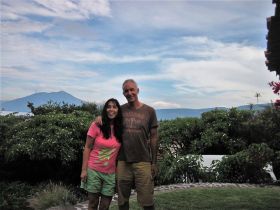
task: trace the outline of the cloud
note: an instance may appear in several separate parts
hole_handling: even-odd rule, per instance
[[[56,66],[49,66],[44,69],[43,70],[38,67],[31,68],[13,67],[8,67],[2,66],[1,73],[4,78],[17,80],[18,79],[32,81],[42,83],[46,83],[50,84],[51,83],[56,84],[59,82],[64,83],[69,80],[69,83],[73,83],[73,81],[80,81],[80,79],[85,79],[95,77],[96,77],[100,74],[97,72],[92,70],[76,69],[70,66],[66,65],[58,65]]]
[[[111,63],[130,63],[134,62],[155,61],[159,59],[156,55],[137,55],[133,56],[129,55],[118,55],[118,56],[102,53],[100,49],[93,50],[97,46],[92,42],[87,42],[78,46],[74,43],[69,40],[64,41],[60,40],[42,40],[35,38],[26,36],[16,35],[2,35],[3,45],[2,43],[3,49],[2,51],[3,57],[2,61],[4,66],[20,66],[28,68],[41,63],[43,66],[45,62],[57,63],[61,62],[82,63],[88,64]]]
[[[111,12],[108,0],[82,0],[78,1],[64,0],[55,1],[51,0],[43,0],[45,1],[37,0],[7,0],[2,3],[3,4],[2,9],[3,20],[12,20],[19,19],[24,16],[33,15],[45,17],[58,18],[74,20],[90,19],[93,16],[104,16],[109,17]]]
[[[161,33],[199,35],[200,34],[207,34],[212,37],[219,37],[224,39],[227,37],[231,38],[234,36],[250,37],[263,29],[259,27],[260,19],[264,21],[266,17],[273,14],[273,6],[268,4],[264,1],[252,0],[254,1],[228,1],[204,1],[112,1],[112,5],[114,9],[112,12],[113,20],[116,25],[121,25],[125,26],[118,30],[127,31],[133,31],[135,36],[140,36],[144,33],[154,37],[159,33],[158,36],[162,35]]]
[[[174,103],[163,101],[156,101],[151,104],[151,105],[156,108],[158,109],[171,108],[179,108],[182,106],[178,105],[180,104]]]
[[[186,52],[186,59],[174,60],[168,60],[162,64],[162,74],[169,75],[168,77],[175,81],[174,88],[177,88],[177,94],[187,97],[190,100],[197,98],[212,100],[213,104],[229,104],[221,101],[223,100],[230,101],[234,98],[237,104],[243,103],[256,92],[263,92],[263,99],[269,101],[272,95],[267,83],[277,78],[268,71],[267,70],[264,61],[263,49],[242,43],[224,43],[204,37],[184,37],[182,40],[182,49],[184,46],[190,48],[190,50]],[[187,58],[192,54],[192,59]]]
[[[48,23],[44,23],[36,21],[32,21],[27,19],[21,19],[19,20],[8,22],[7,21],[2,23],[2,33],[10,34],[25,33],[32,33],[37,32],[35,33],[40,33],[53,26],[53,24]]]

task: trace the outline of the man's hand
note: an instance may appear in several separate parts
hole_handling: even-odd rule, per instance
[[[152,163],[151,167],[151,171],[152,177],[154,180],[157,175],[158,173],[158,168],[156,164],[154,163]]]
[[[94,122],[98,125],[102,125],[102,117],[100,116],[98,116],[96,117]]]

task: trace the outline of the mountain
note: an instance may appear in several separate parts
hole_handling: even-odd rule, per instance
[[[33,103],[35,107],[45,104],[50,101],[60,103],[62,104],[63,102],[65,103],[79,105],[82,103],[82,100],[75,97],[68,93],[64,91],[61,91],[57,92],[53,92],[49,93],[45,92],[41,92],[37,93],[24,97],[8,101],[1,101],[1,110],[17,112],[30,112],[30,110],[27,106],[28,102],[32,102]]]
[[[176,109],[157,109],[156,112],[158,120],[169,120],[178,118],[191,117],[200,117],[202,113],[210,111],[214,109],[216,108],[214,108],[194,109],[182,108],[178,108]],[[223,107],[219,107],[221,108],[217,108],[218,109],[227,109]]]
[[[1,110],[15,112],[30,112],[30,110],[27,106],[27,102],[32,102],[35,107],[45,104],[50,101],[60,103],[64,102],[65,103],[79,105],[83,102],[79,99],[64,91],[54,92],[49,93],[43,92],[37,93],[24,97],[9,101],[1,101]],[[158,120],[169,120],[178,118],[189,117],[201,117],[201,114],[215,109],[226,110],[229,108],[223,107],[213,107],[215,108],[192,109],[185,108],[175,109],[157,109],[156,111]],[[237,107],[238,110],[250,110],[251,107],[253,110],[261,110],[270,104],[257,104],[252,107],[249,105],[245,105]]]
[[[181,108],[183,109],[157,109],[156,112],[158,120],[169,120],[178,118],[191,117],[201,117],[201,114],[205,112],[211,111],[216,109],[221,110],[227,110],[230,108],[222,107],[215,107],[213,108],[193,109]],[[262,110],[266,108],[268,106],[270,106],[270,104],[257,104],[252,107],[249,106],[251,105],[244,105],[236,107],[239,110],[249,110],[252,108],[252,110]]]

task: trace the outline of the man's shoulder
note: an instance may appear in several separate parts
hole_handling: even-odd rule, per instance
[[[152,107],[148,105],[143,103],[143,107],[146,109],[153,111],[154,111],[156,110]]]
[[[128,107],[128,103],[123,104],[121,105],[121,109],[124,109]]]
[[[143,110],[151,112],[155,112],[155,109],[152,107],[144,103],[142,103],[141,111],[142,110]],[[121,109],[124,110],[125,110],[129,109],[129,105],[130,104],[126,103],[122,105],[121,104]]]

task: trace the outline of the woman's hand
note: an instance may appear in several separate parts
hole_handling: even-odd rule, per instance
[[[86,182],[87,180],[87,170],[82,170],[80,177],[82,182]]]

